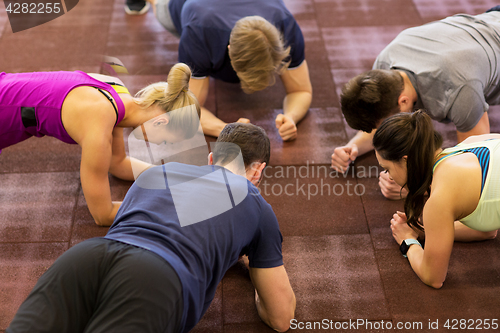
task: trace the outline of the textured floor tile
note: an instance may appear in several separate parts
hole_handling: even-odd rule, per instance
[[[279,136],[278,130],[272,127],[268,129],[269,123],[260,125],[265,128],[272,141],[271,164],[288,165],[323,164],[331,164],[331,154],[330,150],[346,140],[346,135],[340,113],[339,108],[327,108],[312,108],[304,119],[297,125],[298,135],[296,140],[289,142],[283,142]],[[274,112],[281,112],[281,110],[275,110]]]
[[[13,34],[11,29],[5,29],[0,40],[0,49],[10,51],[0,53],[0,64],[2,64],[2,71],[10,72],[56,70],[83,70],[98,69],[100,58],[104,53],[110,16],[111,2],[90,1],[80,1],[75,8],[66,14],[54,20],[39,26]]]
[[[399,247],[392,237],[392,232],[390,228],[390,221],[393,215],[397,211],[404,211],[404,200],[389,200],[384,197],[381,192],[378,183],[378,177],[374,178],[370,178],[357,179],[359,183],[364,185],[366,190],[365,194],[361,197],[369,227],[374,249],[392,249],[396,251]]]
[[[456,129],[455,125],[451,124],[452,123],[447,124],[438,122],[437,121],[433,121],[433,125],[435,129],[436,130],[442,135],[443,139],[443,143],[442,147],[446,148],[449,147],[455,146],[457,143],[457,136]]]
[[[21,244],[17,243],[9,244],[0,244],[0,330],[7,328],[21,304],[27,296],[35,284],[38,279],[48,268],[68,247],[67,243],[33,243]]]
[[[314,108],[310,109],[307,115],[297,126],[297,131],[298,135],[296,140],[292,141],[283,142],[276,128],[275,119],[278,114],[283,112],[281,109],[260,108],[245,108],[243,103],[239,100],[234,100],[233,107],[229,107],[223,110],[219,108],[218,115],[221,119],[227,122],[231,122],[235,121],[240,117],[249,118],[253,124],[261,126],[267,133],[271,141],[271,164],[292,164],[296,165],[305,164],[307,161],[317,163],[330,163],[331,155],[329,151],[329,147],[335,147],[336,143],[347,141],[345,137],[345,133],[338,108]]]
[[[224,121],[235,121],[242,116],[240,115],[242,110],[254,110],[265,109],[269,110],[282,108],[282,103],[285,96],[285,91],[280,79],[276,76],[276,83],[272,86],[252,94],[246,94],[241,89],[240,84],[224,82],[220,80],[215,80],[215,87],[217,114],[219,118],[230,116],[230,119]]]
[[[162,81],[163,82],[167,82],[169,68],[165,74],[149,75],[120,74],[118,76],[123,82],[128,89],[131,94],[134,95],[140,90],[148,85]],[[210,84],[209,93],[207,99],[205,103],[205,107],[211,111],[216,114],[217,110],[216,105],[215,83],[215,79],[210,79]],[[125,60],[124,64],[127,68],[129,63]],[[122,62],[122,58],[124,57],[119,57]],[[236,121],[236,119],[230,121]]]
[[[78,174],[74,172],[60,173],[51,173],[13,174],[0,174],[0,242],[68,241],[75,205],[77,192],[80,186]]]
[[[335,90],[338,100],[340,101],[341,92],[344,86],[349,80],[362,73],[371,69],[373,63],[375,59],[376,55],[373,57],[369,57],[365,60],[362,61],[365,67],[359,68],[340,68],[331,70],[332,76],[335,83],[336,91]],[[334,54],[336,53],[331,53]]]
[[[301,135],[311,137],[312,133],[321,135],[320,141],[323,140],[332,133],[319,132],[317,126],[322,124],[326,125],[332,121],[328,119],[315,119],[311,116],[318,113],[316,108],[320,107],[327,108],[332,105],[338,104],[336,97],[332,93],[335,89],[330,73],[324,70],[328,63],[317,26],[314,21],[306,20],[302,25],[306,41],[306,59],[308,63],[313,90],[313,100],[309,114],[298,126],[299,138],[296,142],[287,142],[283,143],[276,130],[274,120],[276,115],[281,112],[283,98],[285,97],[285,92],[282,84],[278,78],[275,85],[259,92],[249,95],[242,92],[239,84],[231,84],[219,81],[213,82],[214,88],[210,90],[215,92],[215,112],[207,103],[207,108],[213,112],[220,118],[227,122],[232,122],[241,117],[249,118],[254,123],[264,127],[272,138],[273,144],[273,156],[278,156],[278,147],[299,146],[303,147],[305,142],[297,143]],[[298,164],[302,162],[296,158],[286,160],[273,158],[272,163]],[[307,148],[312,147],[317,151],[322,148],[313,140]],[[316,161],[328,162],[326,158],[317,156]],[[332,134],[336,136],[338,132],[342,133],[341,129],[334,130]],[[321,111],[321,117],[326,112]],[[290,153],[289,155],[303,155]],[[327,109],[328,113],[332,109]]]
[[[374,61],[380,52],[403,30],[410,25],[390,25],[392,26],[369,27],[365,26],[361,27],[332,27],[322,28],[321,30],[329,60],[331,69],[339,69],[344,70],[354,68],[364,68],[364,71],[371,69]]]
[[[137,75],[165,75],[165,79],[171,66],[177,62],[178,39],[165,30],[156,19],[151,9],[147,14],[135,16],[127,15],[124,10],[124,1],[116,1],[113,8],[112,19],[109,28],[109,34],[107,43],[106,54],[111,56],[116,57],[122,61],[130,74]]]
[[[425,320],[438,317],[451,319],[456,318],[497,318],[500,302],[496,296],[500,288],[500,260],[497,255],[500,245],[500,241],[497,239],[492,241],[469,243],[455,243],[450,262],[447,278],[442,288],[437,290],[423,284],[412,270],[407,259],[403,258],[397,249],[375,251],[391,315],[398,319],[415,318],[425,318]],[[406,302],[409,298],[413,302]]]
[[[349,174],[345,179],[342,174],[331,173],[328,165],[316,165],[312,166],[274,166],[266,170],[265,177],[259,187],[261,193],[267,202],[271,204],[280,224],[281,233],[285,236],[308,236],[367,233],[367,226],[360,195],[363,195],[364,188]]]
[[[490,106],[488,113],[489,113],[490,129],[491,133],[500,133],[500,106]]]
[[[3,1],[0,5],[0,36],[1,36],[5,29],[5,27],[8,27],[8,29],[10,28],[7,14],[5,10],[4,2]]]
[[[454,147],[457,143],[456,127],[452,123],[447,124],[438,122],[433,120],[433,127],[443,136],[443,141],[442,148]],[[378,163],[373,150],[356,158],[356,166],[361,167],[368,171],[374,166],[378,167]],[[346,134],[346,140],[336,140],[334,145],[331,148],[332,155],[336,146],[343,146],[359,132],[349,127],[342,114],[342,119]],[[490,117],[491,133],[498,133],[500,130],[500,122],[497,121],[495,117],[500,118],[500,113],[493,113]],[[370,174],[372,176],[378,176],[374,169]],[[380,167],[378,171],[383,171]]]
[[[249,276],[247,268],[240,261],[229,270],[226,273],[223,280],[222,293],[223,297],[222,308],[224,325],[240,323],[259,323],[260,321],[255,304],[255,290]]]
[[[342,321],[356,318],[383,319],[390,318],[374,254],[369,235],[337,235],[339,236],[297,237],[287,237],[283,244],[283,249],[285,265],[297,298],[297,320],[306,321],[327,319],[335,321]]]
[[[361,0],[357,1],[345,0],[314,0],[318,23],[321,27],[346,26],[372,26],[410,24],[415,25],[420,24],[420,18],[411,0],[387,0],[382,2],[378,0]]]
[[[216,94],[216,81],[214,78],[210,78],[209,81],[209,91],[204,105],[205,107],[206,108],[212,112],[217,115]]]
[[[223,331],[223,315],[222,308],[223,304],[222,289],[223,282],[221,282],[217,288],[214,298],[207,311],[204,315],[200,321],[191,332],[198,333],[215,333]],[[244,315],[244,313],[241,314]]]
[[[281,109],[239,109],[236,107],[230,110],[240,110],[237,113],[233,111],[230,114],[219,110],[219,115],[221,119],[228,122],[235,121],[237,116],[249,118],[253,124],[260,126],[265,130],[271,141],[271,165],[289,165],[322,164],[331,163],[331,156],[334,147],[343,143],[347,142],[347,139],[342,120],[338,108],[314,108],[310,109],[307,115],[297,126],[298,136],[296,140],[283,142],[275,125],[275,119],[278,114],[283,112]]]
[[[228,332],[249,333],[272,332],[276,332],[274,330],[261,321],[259,322],[253,323],[247,324],[249,323],[241,324],[230,324],[224,325],[224,332]]]
[[[412,0],[420,16],[427,22],[441,19],[459,13],[464,13],[472,15],[476,15],[484,12],[494,6],[498,5],[498,1],[492,0],[443,0],[438,2],[430,0]]]
[[[260,92],[250,95],[244,94],[237,85],[233,85],[217,81],[216,85],[217,105],[217,116],[227,122],[233,122],[241,117],[248,118],[251,122],[264,128],[271,139],[272,147],[271,164],[305,164],[305,160],[313,160],[317,163],[329,163],[330,157],[325,148],[329,147],[336,142],[345,141],[345,134],[338,109],[329,107],[321,108],[312,107],[306,116],[297,126],[298,136],[296,140],[288,142],[283,142],[275,125],[275,119],[278,114],[283,112],[281,106],[282,99],[285,95],[282,87],[272,87]],[[330,95],[334,88],[331,79],[327,79],[330,83],[330,89],[324,90],[323,96]],[[332,103],[319,102],[317,103],[326,105]]]
[[[336,97],[339,102],[342,89],[347,82],[352,78],[362,73],[371,69],[374,62],[379,53],[407,26],[383,26],[381,27],[347,27],[325,28],[321,30],[325,46],[334,83]],[[358,132],[349,128],[344,120],[348,138],[351,138]]]
[[[81,159],[81,150],[80,146],[67,144],[53,137],[46,137],[38,138],[34,137],[4,149],[0,155],[0,174],[5,173],[49,172],[79,171]]]
[[[383,169],[379,165],[375,155],[375,151],[371,151],[367,153],[357,157],[354,164],[355,168],[354,170],[348,170],[348,173],[355,174],[358,179],[371,178],[378,178],[380,173]]]
[[[311,104],[311,108],[322,107],[327,107],[338,106],[339,102],[336,95],[334,93],[336,89],[331,73],[325,69],[329,68],[329,64],[328,53],[326,49],[322,34],[315,20],[309,20],[301,22],[301,27],[304,35],[306,47],[305,48],[306,60],[308,65],[311,82],[313,90],[313,99]]]
[[[315,19],[315,11],[314,4],[313,0],[283,0],[287,8],[298,22],[301,26],[301,20],[306,19],[311,19],[311,18]]]
[[[71,231],[71,238],[70,245],[73,246],[80,242],[93,237],[101,237],[105,236],[109,228],[98,226],[91,215],[85,200],[82,189],[79,190],[78,202],[75,214],[74,221]],[[115,201],[122,201],[133,182],[124,181],[110,175],[109,177],[112,200]]]
[[[401,255],[390,231],[389,221],[394,211],[402,209],[402,202],[387,201],[379,192],[377,172],[370,168],[378,165],[373,153],[358,158],[351,174],[344,179],[311,175],[312,166],[329,169],[330,157],[335,147],[346,143],[356,132],[347,126],[338,108],[340,90],[349,79],[370,68],[379,52],[403,29],[460,12],[477,14],[499,3],[492,0],[444,0],[439,2],[427,0],[285,0],[286,5],[295,16],[303,32],[314,97],[309,115],[299,124],[299,138],[294,142],[282,142],[274,126],[274,118],[281,110],[285,93],[281,81],[262,92],[250,95],[243,94],[238,86],[211,80],[206,107],[227,122],[246,117],[265,128],[272,140],[272,162],[268,170],[266,199],[273,205],[284,236],[284,261],[297,297],[297,319],[302,321],[328,319],[340,321],[360,318],[398,322],[422,321],[424,332],[430,320],[439,320],[441,328],[446,319],[498,317],[500,280],[499,240],[468,244],[455,244],[447,280],[442,290],[434,290],[421,282]],[[18,307],[38,278],[67,247],[88,238],[105,235],[108,229],[96,226],[87,208],[78,180],[80,147],[65,144],[51,138],[29,140],[4,150],[0,158],[0,332],[6,328]],[[98,73],[102,53],[122,60],[131,74],[120,76],[133,94],[148,84],[165,80],[171,66],[177,62],[178,39],[172,36],[156,21],[151,10],[144,16],[128,16],[123,11],[124,0],[107,1],[84,0],[67,14],[51,22],[13,35],[4,9],[0,3],[0,48],[9,52],[0,52],[0,71],[80,70]],[[260,332],[271,331],[259,318],[255,307],[253,287],[245,270],[238,265],[230,270],[219,286],[214,301],[194,332]],[[131,183],[110,177],[113,199],[122,200]],[[362,196],[312,194],[323,189],[321,181],[339,191],[357,188]],[[445,139],[445,147],[457,143],[454,125],[435,124]],[[310,171],[306,177],[280,175],[277,167],[290,165]],[[492,106],[490,112],[491,132],[500,132],[500,106]],[[60,241],[65,243],[20,243],[28,241]],[[207,136],[207,142],[216,140]]]
[[[358,179],[358,182],[364,186],[365,190],[365,194],[361,197],[368,221],[369,227],[383,227],[388,226],[393,214],[398,210],[402,212],[404,208],[403,206],[404,200],[389,200],[384,197],[380,190],[378,177],[373,177],[367,178]]]
[[[273,332],[259,317],[255,304],[255,290],[250,279],[247,268],[244,267],[241,260],[225,274],[222,285],[222,292],[223,296],[222,303],[222,312],[225,332],[236,332],[240,333],[249,332]]]
[[[131,94],[134,95],[140,90],[148,85],[162,81],[167,81],[168,71],[167,74],[147,75],[120,74],[118,76],[123,82]],[[128,66],[127,62],[123,63],[127,68]],[[121,58],[118,59],[122,60]]]

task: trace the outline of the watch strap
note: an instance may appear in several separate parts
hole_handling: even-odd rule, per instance
[[[414,239],[406,239],[401,243],[400,250],[401,252],[406,259],[407,257],[407,253],[411,245],[418,244],[421,248],[422,246],[418,240]]]

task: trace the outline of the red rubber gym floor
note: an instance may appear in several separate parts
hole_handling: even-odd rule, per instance
[[[486,327],[487,320],[500,320],[500,239],[475,243],[455,243],[447,279],[441,290],[435,290],[423,284],[400,253],[389,228],[392,213],[403,208],[402,202],[386,200],[379,191],[377,162],[373,154],[359,158],[348,176],[331,177],[327,172],[333,148],[347,142],[354,132],[346,126],[339,109],[339,92],[343,84],[353,76],[370,68],[376,56],[401,30],[458,13],[479,14],[499,3],[492,0],[284,0],[303,30],[306,42],[306,55],[314,91],[313,101],[308,115],[298,126],[298,140],[283,143],[274,127],[274,118],[281,108],[284,89],[281,82],[262,92],[247,96],[235,85],[212,81],[207,107],[225,121],[234,121],[244,116],[266,129],[272,141],[272,160],[260,189],[277,214],[283,235],[284,262],[297,298],[296,323],[291,328],[317,321],[337,331],[381,332],[386,331],[448,331],[445,324],[464,332],[465,328]],[[18,308],[43,272],[68,248],[87,238],[106,235],[107,228],[95,226],[86,206],[79,179],[80,147],[44,137],[31,139],[4,150],[0,157],[0,332],[4,332]],[[152,10],[142,16],[127,16],[123,10],[124,0],[80,0],[76,7],[61,17],[32,29],[13,33],[4,6],[0,3],[0,72],[17,72],[63,70],[100,71],[100,56],[107,55],[119,58],[129,70],[129,74],[120,76],[133,94],[148,83],[164,80],[171,66],[177,61],[177,41],[155,20]],[[259,332],[272,331],[259,319],[254,303],[253,287],[244,268],[238,264],[227,272],[207,313],[194,330],[198,332]],[[110,176],[113,198],[120,201],[131,184]],[[456,138],[453,126],[438,124],[448,146],[455,145]],[[491,107],[490,118],[492,132],[500,132],[500,107]],[[301,330],[306,332],[325,331],[318,328]]]

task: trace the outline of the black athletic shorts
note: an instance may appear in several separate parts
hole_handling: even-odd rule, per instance
[[[28,297],[21,306],[6,332],[11,333],[63,332],[72,333],[86,332],[91,333],[112,333],[179,332],[183,311],[182,287],[177,275],[171,266],[159,256],[147,250],[112,240],[101,238],[93,238],[78,244],[66,251],[41,277]]]

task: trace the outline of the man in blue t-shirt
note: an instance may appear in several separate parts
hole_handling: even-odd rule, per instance
[[[226,124],[203,106],[209,91],[209,76],[227,82],[240,83],[246,94],[261,90],[274,83],[276,72],[280,75],[286,91],[286,95],[283,101],[283,114],[279,114],[274,121],[283,140],[294,140],[297,135],[297,123],[306,115],[312,100],[312,88],[304,52],[304,39],[300,28],[282,0],[149,0],[152,4],[157,18],[162,25],[173,34],[180,37],[178,60],[191,67],[193,74],[190,83],[190,88],[198,99],[202,108],[201,124],[205,134],[217,137]],[[250,122],[245,118],[240,118],[238,122]]]
[[[286,331],[295,312],[295,297],[283,264],[281,249],[282,238],[276,218],[270,206],[261,196],[257,188],[270,155],[270,142],[263,129],[252,124],[232,123],[224,128],[209,158],[209,165],[201,167],[177,163],[170,163],[151,168],[139,176],[128,192],[107,235],[103,238],[93,238],[76,245],[64,253],[39,280],[31,293],[21,306],[6,332],[10,333],[47,331],[54,332],[187,332],[197,324],[213,300],[217,286],[228,269],[237,262],[241,255],[248,255],[250,277],[256,289],[255,299],[258,312],[263,321],[275,330]]]

